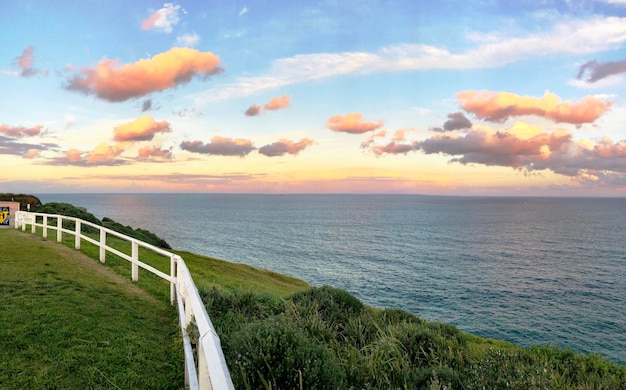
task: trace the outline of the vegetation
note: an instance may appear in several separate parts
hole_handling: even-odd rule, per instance
[[[27,210],[30,203],[31,211],[37,211],[41,203],[40,199],[34,195],[22,194],[4,193],[0,193],[0,201],[12,201],[20,203],[20,210]]]
[[[596,355],[585,356],[571,351],[547,346],[524,348],[505,342],[483,338],[464,333],[451,325],[428,322],[402,310],[374,308],[367,306],[345,291],[326,286],[313,288],[296,279],[243,265],[225,262],[185,252],[176,252],[183,257],[193,275],[209,314],[221,339],[222,346],[236,389],[307,389],[311,388],[354,389],[547,389],[626,389],[626,367],[613,364]],[[141,270],[138,286],[167,302],[169,288],[165,281]],[[157,254],[140,251],[140,258],[163,272],[169,272],[169,259]],[[106,265],[128,278],[131,273],[128,262],[113,255],[107,255]],[[106,244],[128,253],[128,244],[112,237]],[[94,244],[84,243],[80,250],[97,259],[98,251]],[[64,244],[73,245],[73,237],[64,237]],[[93,371],[81,373],[94,380]],[[0,356],[0,365],[5,364],[5,356]],[[10,322],[18,321],[17,317],[7,317]],[[69,282],[64,288],[71,294]],[[97,368],[109,378],[108,372]],[[65,295],[59,287],[58,294]]]
[[[83,388],[111,389],[130,388],[180,389],[183,383],[182,346],[176,312],[167,300],[158,299],[94,260],[65,246],[49,243],[39,237],[11,229],[1,229],[0,234],[0,246],[2,250],[0,265],[0,361],[0,389]]]
[[[236,388],[247,389],[267,388],[278,389],[308,388],[331,389],[616,389],[626,389],[626,367],[613,364],[595,355],[587,356],[548,346],[525,348],[506,343],[465,334],[452,325],[428,322],[404,311],[391,309],[380,310],[366,306],[345,291],[326,286],[298,292],[285,299],[243,290],[202,289],[201,294],[221,340],[226,359]]]
[[[77,218],[91,222],[98,225],[103,226],[120,233],[137,239],[158,247],[166,249],[171,249],[170,245],[163,239],[148,231],[140,228],[134,229],[129,226],[124,226],[106,217],[101,221],[85,209],[66,203],[49,202],[38,208],[38,212],[50,214],[58,214]],[[73,222],[67,221],[64,226],[67,229],[73,228]],[[95,229],[88,227],[83,227],[83,232],[95,232]]]

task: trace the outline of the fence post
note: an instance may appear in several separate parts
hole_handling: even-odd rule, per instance
[[[138,263],[137,265],[138,259],[138,243],[136,240],[132,240],[132,267],[131,265],[132,273],[132,281],[138,281]]]
[[[106,248],[105,250],[106,242],[106,232],[105,230],[101,228],[100,231],[100,237],[99,254],[99,258],[100,262],[105,263],[106,253]]]
[[[62,240],[62,217],[59,215],[57,215],[57,242],[61,242]]]
[[[176,289],[175,287],[177,279],[177,260],[175,255],[170,256],[170,275],[172,280],[170,283],[170,300],[172,305],[174,305],[177,300],[176,297]]]
[[[47,238],[47,215],[44,215],[43,218],[43,238]]]
[[[76,219],[75,222],[75,249],[79,250],[80,249],[81,235],[81,225],[80,220]]]
[[[36,216],[32,216],[31,233],[34,234],[36,233]]]
[[[208,369],[208,364],[206,356],[204,349],[203,337],[201,336],[198,341],[198,368],[197,372],[199,389],[211,389],[210,375]]]

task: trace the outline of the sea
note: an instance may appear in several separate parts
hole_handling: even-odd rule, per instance
[[[328,285],[347,290],[369,305],[406,310],[424,319],[453,324],[462,330],[481,336],[509,341],[523,346],[551,345],[587,354],[596,353],[616,363],[626,364],[626,198],[467,197],[400,195],[119,194],[40,194],[41,202],[65,202],[84,207],[98,218],[108,217],[120,223],[149,230],[163,238],[174,248],[278,272],[302,279],[314,286]]]

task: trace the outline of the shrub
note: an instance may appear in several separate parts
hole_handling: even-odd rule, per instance
[[[241,329],[233,334],[224,346],[225,357],[229,364],[232,378],[236,388],[258,389],[262,388],[285,389],[333,389],[345,387],[345,376],[333,354],[326,348],[309,339],[305,332],[287,318],[282,315],[244,325]]]
[[[360,314],[364,306],[362,302],[346,291],[328,286],[322,287],[312,288],[295,294],[291,297],[291,301],[304,312],[308,311],[314,306],[318,311],[323,320],[329,324],[333,324],[338,326],[341,332],[350,319]]]

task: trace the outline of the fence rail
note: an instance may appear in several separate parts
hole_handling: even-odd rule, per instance
[[[75,236],[75,249],[80,250],[82,240],[95,245],[99,248],[99,260],[104,264],[108,251],[131,263],[131,281],[138,281],[140,267],[170,282],[170,302],[177,305],[182,336],[185,360],[185,386],[191,390],[220,389],[234,389],[221,347],[220,340],[216,333],[188,269],[184,261],[180,256],[91,222],[68,216],[19,211],[15,215],[15,228],[26,232],[26,225],[31,225],[31,233],[35,235],[37,227],[41,227],[44,239],[48,237],[48,230],[56,230],[56,241],[61,243],[64,233]],[[167,274],[141,261],[139,255],[140,246],[170,259],[170,273]],[[113,236],[131,243],[130,255],[107,245],[107,236]],[[194,355],[188,331],[189,326],[196,326],[199,334],[195,353]],[[83,225],[98,230],[99,240],[83,233]],[[63,221],[73,221],[74,229],[63,228]],[[48,225],[49,219],[55,219],[55,225]],[[41,216],[41,223],[37,220]]]

